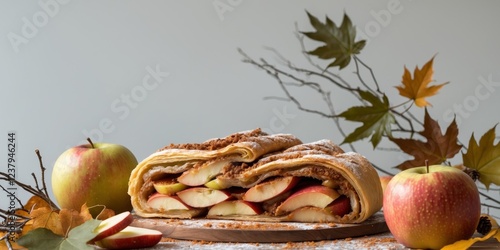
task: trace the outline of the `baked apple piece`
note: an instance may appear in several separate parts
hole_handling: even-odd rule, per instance
[[[150,208],[152,208],[156,209],[160,211],[179,210],[190,210],[191,208],[177,197],[178,196],[171,196],[159,193],[155,193],[148,199],[147,204]]]
[[[242,200],[228,200],[217,204],[210,208],[206,217],[217,216],[240,215],[257,215],[263,213],[262,209],[259,205],[255,203]]]
[[[300,179],[300,177],[292,176],[288,176],[284,177],[279,177],[269,181],[265,181],[258,184],[248,189],[241,199],[252,202],[262,202],[273,198],[291,189],[296,186]]]
[[[159,193],[167,195],[174,195],[174,194],[187,188],[188,186],[175,180],[175,178],[170,178],[172,179],[164,179],[158,180],[153,182],[153,185],[156,191]]]
[[[189,170],[185,172],[180,176],[176,179],[180,182],[188,186],[198,186],[203,185],[211,180],[218,175],[219,175],[224,166],[230,162],[222,160],[223,161],[215,161],[209,162],[199,166],[196,166]]]
[[[341,195],[330,204],[324,208],[309,206],[299,208],[293,211],[288,215],[287,214],[287,219],[291,221],[302,222],[327,222],[334,221],[335,216],[343,216],[351,211],[350,201],[348,197]]]
[[[226,190],[216,190],[204,187],[192,187],[179,192],[177,194],[181,201],[186,204],[192,207],[201,208],[212,206],[216,204],[229,199],[232,198],[232,194]]]
[[[336,199],[341,195],[338,192],[331,188],[321,185],[311,185],[303,188],[295,192],[279,205],[275,211],[276,215],[282,215],[295,210],[302,207],[311,206],[321,208],[325,208]]]

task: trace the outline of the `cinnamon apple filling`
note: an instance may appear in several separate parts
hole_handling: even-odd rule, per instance
[[[132,173],[129,183],[129,191],[136,214],[143,217],[184,218],[214,218],[238,220],[320,222],[357,223],[364,221],[382,207],[382,192],[378,175],[369,162],[361,155],[351,152],[345,152],[331,141],[323,140],[305,144],[291,135],[282,134],[268,135],[258,130],[236,133],[222,139],[213,139],[200,144],[171,145],[160,150],[141,162]]]

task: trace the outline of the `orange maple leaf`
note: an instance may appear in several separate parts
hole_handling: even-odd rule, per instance
[[[408,98],[413,100],[418,107],[433,106],[424,99],[434,95],[439,91],[439,89],[449,82],[444,83],[437,85],[429,86],[427,85],[433,81],[433,64],[434,56],[420,69],[417,67],[415,67],[413,79],[410,72],[405,66],[404,69],[404,73],[402,79],[402,86],[395,86],[399,91],[400,95]]]

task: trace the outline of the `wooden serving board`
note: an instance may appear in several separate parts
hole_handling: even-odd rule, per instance
[[[136,216],[132,226],[140,227],[158,230],[162,232],[164,237],[182,240],[199,240],[216,242],[263,243],[276,243],[289,242],[330,240],[339,239],[369,235],[380,233],[387,232],[388,228],[386,224],[382,212],[374,214],[371,218],[359,224],[312,223],[282,222],[266,222],[204,219],[176,219],[144,218]]]

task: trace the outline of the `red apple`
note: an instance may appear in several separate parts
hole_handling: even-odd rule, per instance
[[[150,208],[158,209],[159,211],[180,210],[190,210],[191,208],[186,204],[179,199],[179,197],[166,195],[165,194],[155,193],[148,199],[147,204]]]
[[[203,187],[194,187],[178,192],[177,194],[180,199],[186,204],[192,207],[200,208],[212,206],[218,203],[229,199],[232,197],[231,193],[225,190],[215,190]]]
[[[117,233],[107,237],[95,242],[97,246],[108,249],[129,249],[146,248],[155,246],[162,238],[162,232],[155,230],[143,228],[129,226]]]
[[[301,177],[290,176],[285,177],[278,177],[278,178],[260,183],[248,189],[246,193],[243,195],[242,199],[247,201],[254,202],[262,202],[273,198],[293,188],[299,181]]]
[[[133,222],[134,218],[130,212],[126,211],[108,218],[100,222],[99,226],[98,226],[93,230],[97,235],[90,242],[94,242],[117,233],[122,230],[128,226]]]
[[[301,207],[312,206],[320,208],[324,208],[331,203],[341,195],[336,191],[328,187],[321,185],[314,185],[303,188],[294,193],[279,205],[276,210],[276,214],[278,215],[295,210]]]
[[[217,204],[210,208],[208,212],[207,217],[214,216],[241,215],[257,215],[262,213],[262,208],[255,203],[250,202],[242,200],[232,200],[228,201],[224,201]]]
[[[97,205],[103,205],[117,213],[131,210],[132,208],[130,197],[127,192],[128,190],[128,183],[131,172],[137,165],[137,159],[130,150],[121,145],[106,143],[93,143],[89,140],[89,144],[80,145],[69,149],[62,153],[55,162],[52,172],[52,188],[55,199],[61,208],[74,209],[78,211],[84,203],[89,207]],[[101,209],[91,211],[94,217],[103,209]]]
[[[479,193],[474,181],[466,173],[452,167],[435,165],[435,166],[412,168],[401,172],[394,176],[387,186],[383,198],[383,212],[388,227],[398,242],[410,248],[427,248],[438,249],[459,240],[469,239],[475,231],[479,221],[481,209]]]

